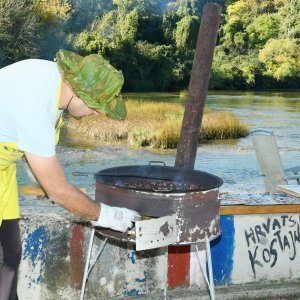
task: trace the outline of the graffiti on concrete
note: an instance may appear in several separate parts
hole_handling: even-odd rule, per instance
[[[48,240],[47,232],[45,227],[41,226],[32,232],[30,232],[24,240],[23,243],[24,244],[23,249],[24,247],[23,254],[23,259],[30,258],[30,262],[34,268],[38,262],[45,263],[46,255],[45,251]]]
[[[276,264],[282,255],[286,255],[291,262],[297,257],[297,245],[299,252],[300,238],[300,215],[294,214],[292,215],[281,215],[267,218],[265,222],[249,227],[244,232],[247,245],[249,258],[254,275],[256,275],[257,268],[262,268],[267,265],[273,268]]]

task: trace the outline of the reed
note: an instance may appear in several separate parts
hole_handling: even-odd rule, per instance
[[[204,114],[200,134],[200,140],[228,139],[235,139],[249,135],[249,130],[247,126],[238,118],[233,114],[229,112],[212,113],[208,113]]]
[[[182,105],[175,103],[153,102],[149,102],[134,100],[127,100],[126,105],[128,113],[127,117],[125,121],[120,121],[112,120],[104,116],[90,116],[77,120],[71,117],[66,117],[65,128],[70,134],[80,135],[87,138],[99,141],[106,142],[126,141],[130,145],[140,147],[148,147],[166,149],[173,149],[177,147],[181,128],[184,109]],[[222,139],[236,139],[248,135],[249,131],[247,125],[230,112],[213,113],[206,109],[203,117],[201,131],[199,137],[199,141]]]

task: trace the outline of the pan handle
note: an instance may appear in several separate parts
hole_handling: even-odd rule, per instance
[[[125,174],[119,173],[121,174],[113,173],[102,173],[84,172],[73,172],[72,175],[75,176],[82,176],[97,175],[106,177],[129,177],[127,178],[135,177],[141,179],[148,179],[157,180],[170,181],[174,181],[174,179],[173,178],[165,177],[152,176],[136,174],[130,173]]]
[[[165,168],[166,166],[165,162],[161,161],[149,161],[149,166],[157,164],[163,165]]]

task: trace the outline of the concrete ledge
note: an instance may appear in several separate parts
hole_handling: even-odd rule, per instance
[[[223,287],[216,287],[216,299],[229,300],[237,299],[242,300],[247,300],[258,299],[262,300],[279,299],[300,299],[300,281],[293,281],[291,282],[286,282],[282,283],[280,282],[268,283],[252,284],[234,285]],[[167,295],[168,299],[185,300],[210,300],[207,290],[201,289],[190,288],[188,289],[183,289],[175,291],[168,291]],[[147,300],[163,300],[164,298],[163,292],[158,294],[149,295],[145,295],[141,298]],[[140,297],[117,297],[111,299],[118,300],[141,299]],[[89,300],[96,300],[96,298],[92,298]]]
[[[277,299],[283,294],[284,299],[299,299],[300,288],[299,284],[300,276],[300,212],[240,215],[221,215],[220,221],[222,232],[221,237],[211,242],[211,248],[217,297],[221,299]],[[23,255],[20,268],[19,285],[19,293],[22,300],[79,299],[87,248],[91,231],[89,225],[46,200],[27,199],[22,209],[21,230],[23,246]],[[133,299],[142,295],[146,299],[163,299],[165,255],[165,249],[136,252],[133,245],[109,240],[91,273],[86,288],[86,299]],[[176,281],[169,284],[169,299],[197,299],[208,299],[208,294],[193,245],[185,247],[183,251],[176,253],[176,259],[169,259],[168,273]],[[92,256],[95,258],[104,241],[103,236],[98,236],[95,241]],[[205,259],[205,251],[200,251],[200,255]]]

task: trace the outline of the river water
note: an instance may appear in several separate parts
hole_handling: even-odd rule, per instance
[[[288,167],[300,164],[300,92],[220,92],[210,91],[205,104],[212,111],[229,111],[233,113],[246,123],[250,129],[259,128],[273,129],[284,167]],[[136,149],[123,145],[101,145],[78,142],[74,140],[70,141],[67,136],[62,136],[57,151],[60,160],[70,181],[77,186],[87,188],[89,194],[93,194],[95,187],[93,176],[81,177],[76,177],[71,174],[76,171],[96,172],[105,168],[123,165],[146,164],[150,161],[163,161],[169,166],[174,166],[176,150],[156,151],[144,149]],[[224,183],[220,190],[227,194],[241,194],[264,193],[263,181],[259,174],[259,169],[249,136],[238,140],[216,141],[199,145],[196,158],[195,169],[212,173],[222,178]],[[181,103],[185,100],[176,93],[150,93],[148,94],[123,94],[124,98],[134,98],[155,101],[155,100]],[[17,174],[21,185],[27,185],[29,182],[21,165]]]

